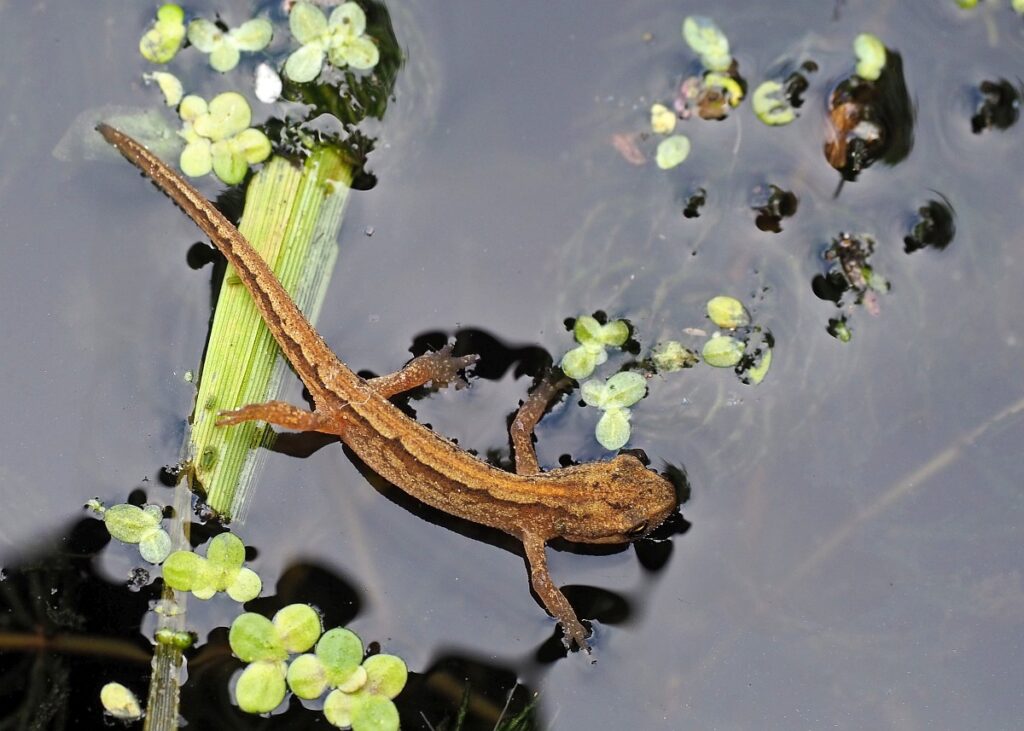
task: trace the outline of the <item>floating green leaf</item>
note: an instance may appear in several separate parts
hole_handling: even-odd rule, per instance
[[[630,435],[630,413],[628,408],[640,400],[646,393],[647,387],[645,378],[638,373],[628,371],[615,374],[605,382],[595,378],[581,385],[581,396],[586,405],[605,410],[595,427],[595,435],[599,443],[608,450],[620,449],[628,440]]]
[[[180,6],[173,4],[165,4],[158,9],[154,24],[140,39],[139,49],[142,56],[152,63],[164,64],[173,59],[185,38],[184,12]]]
[[[623,320],[614,320],[602,325],[594,317],[584,315],[577,318],[574,325],[574,335],[579,343],[586,345],[590,344],[604,346],[621,347],[629,338],[629,325]]]
[[[272,37],[273,29],[271,23],[262,17],[247,21],[237,28],[224,31],[216,24],[206,19],[196,19],[190,22],[188,28],[188,39],[198,50],[209,55],[211,67],[222,73],[232,69],[238,64],[241,51],[252,52],[261,50],[269,44]]]
[[[147,82],[152,81],[156,83],[164,96],[167,106],[175,107],[182,101],[184,94],[182,83],[175,75],[170,73],[157,71],[152,73],[146,74],[143,77]]]
[[[167,558],[171,547],[171,538],[161,526],[163,516],[161,507],[154,505],[147,505],[143,508],[129,504],[113,505],[103,511],[103,519],[108,532],[116,539],[129,544],[138,544],[142,558],[151,564],[159,564]]]
[[[853,46],[857,61],[856,74],[865,80],[872,81],[878,80],[885,65],[887,52],[884,43],[876,36],[866,33],[862,33],[855,38]]]
[[[100,692],[100,699],[105,711],[115,718],[122,721],[133,721],[139,719],[142,715],[142,709],[134,693],[122,684],[115,682],[111,682],[104,685]]]
[[[778,126],[788,124],[796,119],[796,112],[784,97],[784,87],[778,80],[767,80],[758,86],[752,97],[753,110],[758,119],[769,126]]]
[[[626,408],[610,408],[603,413],[595,428],[595,435],[598,442],[606,449],[612,451],[619,449],[627,443],[631,434],[630,420],[631,412]]]
[[[702,63],[708,69],[714,71],[727,71],[731,65],[732,61],[728,39],[712,20],[703,16],[689,16],[684,20],[682,31],[684,39],[690,48],[699,55]]]
[[[743,343],[730,336],[725,336],[717,333],[705,343],[702,352],[702,357],[707,364],[713,367],[724,368],[734,367],[742,358],[744,353],[744,347]]]
[[[686,159],[690,151],[690,143],[688,138],[683,135],[673,135],[662,140],[657,147],[656,156],[656,163],[660,169],[667,170],[676,167]]]
[[[624,371],[614,375],[606,381],[595,379],[585,382],[581,387],[581,397],[587,405],[602,409],[623,408],[631,406],[643,398],[647,389],[646,379],[638,373],[630,371]]]
[[[677,114],[660,103],[656,103],[651,106],[650,112],[650,116],[652,131],[656,134],[671,134],[675,128],[678,119]]]
[[[750,323],[750,316],[746,309],[740,301],[732,297],[724,296],[717,296],[709,300],[706,306],[708,316],[716,326],[726,329],[735,329],[739,327],[744,327]]]
[[[672,372],[691,367],[699,362],[697,355],[677,341],[669,341],[657,344],[652,353],[652,361],[658,372]]]
[[[241,567],[245,557],[244,544],[233,533],[223,533],[216,536],[210,541],[206,559],[190,551],[175,551],[165,562],[163,576],[165,583],[172,588],[181,591],[191,591],[198,599],[209,599],[219,592],[227,592],[232,599],[241,603],[247,602],[259,595],[262,587],[259,577],[250,569]]]
[[[772,358],[772,351],[769,347],[763,353],[759,362],[755,365],[747,370],[746,375],[752,385],[757,385],[761,383],[766,375],[770,367]]]
[[[293,35],[301,45],[286,61],[284,69],[286,75],[295,82],[304,83],[311,81],[319,75],[325,58],[333,65],[339,68],[349,67],[361,70],[372,69],[379,62],[379,52],[375,43],[368,37],[364,36],[366,25],[365,12],[354,2],[344,2],[333,10],[329,18],[317,7],[308,2],[300,1],[291,10],[289,24]]]
[[[187,176],[196,177],[207,174],[213,170],[222,181],[230,185],[237,184],[243,180],[250,166],[266,159],[271,153],[271,143],[262,131],[248,128],[251,121],[251,109],[245,97],[235,92],[225,92],[215,97],[207,104],[200,96],[188,95],[182,101],[178,111],[184,125],[180,135],[187,141],[178,163]]]
[[[1024,15],[1024,0],[1012,0],[1011,3],[1013,10],[1020,14]]]
[[[578,380],[585,378],[592,374],[597,365],[604,363],[608,357],[603,347],[596,347],[589,345],[581,345],[568,351],[563,357],[560,363],[560,368],[568,377]]]
[[[259,661],[250,664],[245,668],[239,678],[235,688],[235,699],[240,709],[249,713],[268,713],[281,704],[284,699],[286,691],[285,677],[287,665],[283,662]]]

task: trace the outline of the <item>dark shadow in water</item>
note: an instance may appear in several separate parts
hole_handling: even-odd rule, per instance
[[[547,727],[541,721],[540,700],[528,686],[520,685],[515,669],[497,664],[493,660],[454,653],[440,655],[423,673],[410,674],[408,685],[399,699],[406,701],[399,704],[402,728],[441,731],[491,731],[499,724],[522,715],[523,721],[516,728],[525,731]]]
[[[140,634],[140,624],[151,602],[159,597],[158,587],[148,583],[148,573],[136,572],[117,585],[95,572],[95,557],[111,540],[101,519],[84,519],[69,527],[67,533],[25,549],[21,562],[4,567],[0,592],[0,727],[15,729],[62,729],[86,718],[101,728],[103,713],[99,699],[100,688],[109,680],[118,680],[144,699],[152,654],[149,642]]]

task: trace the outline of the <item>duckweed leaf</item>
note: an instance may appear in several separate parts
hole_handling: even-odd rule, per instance
[[[607,380],[593,379],[581,385],[581,397],[587,405],[602,409],[624,408],[632,405],[644,397],[646,390],[646,381],[642,375],[634,372],[626,371],[614,375]]]
[[[139,542],[140,555],[146,561],[154,565],[162,563],[169,555],[171,551],[172,543],[171,539],[168,533],[164,530],[157,528],[148,532]]]
[[[366,28],[365,12],[355,2],[344,2],[333,10],[328,19],[320,9],[307,2],[299,2],[292,9],[289,21],[293,34],[302,46],[290,55],[285,64],[285,74],[294,81],[301,83],[312,81],[319,74],[326,56],[332,65],[341,68],[348,66],[362,70],[373,68],[379,61],[379,52],[375,43],[363,35]]]
[[[281,661],[287,658],[288,652],[281,642],[273,623],[265,617],[255,613],[247,612],[236,617],[229,630],[229,644],[234,654],[244,662],[271,661]]]
[[[199,177],[209,174],[213,168],[212,145],[209,139],[202,138],[186,144],[179,158],[179,166],[184,174],[190,177]]]
[[[688,16],[684,21],[682,29],[683,37],[687,44],[700,58],[703,65],[708,69],[714,71],[724,71],[728,70],[732,62],[728,39],[712,20],[703,16]]]
[[[758,86],[752,97],[753,110],[758,119],[769,126],[778,126],[788,124],[796,119],[796,112],[784,96],[784,87],[779,81],[767,80]]]
[[[656,163],[658,167],[664,170],[672,169],[682,163],[688,157],[690,150],[690,143],[687,137],[683,135],[673,135],[661,141],[658,146],[656,152]]]
[[[268,713],[281,704],[284,699],[286,691],[285,680],[286,667],[284,662],[261,661],[250,664],[243,671],[235,688],[235,699],[240,709],[249,713]]]
[[[290,653],[302,653],[315,645],[323,631],[322,624],[319,614],[310,606],[306,604],[291,604],[278,611],[273,618],[272,624],[283,647]]]
[[[136,544],[140,542],[144,535],[159,525],[162,519],[162,515],[157,507],[157,514],[127,503],[108,507],[103,516],[104,522],[110,535],[116,539],[128,543]]]
[[[397,656],[385,654],[371,656],[366,659],[363,666],[367,673],[366,689],[369,693],[383,696],[390,699],[395,698],[405,686],[408,676],[408,670],[406,664]]]
[[[742,359],[744,352],[744,347],[743,343],[730,336],[724,336],[717,333],[704,344],[702,351],[702,357],[708,365],[720,368],[729,368],[734,366]]]
[[[625,343],[629,336],[629,325],[623,320],[615,320],[602,325],[592,316],[583,315],[576,319],[573,330],[575,339],[583,345],[619,347]]]
[[[190,551],[175,551],[165,561],[162,568],[164,582],[173,589],[181,591],[190,591],[197,582],[201,584],[201,576],[205,562],[203,558]]]
[[[297,83],[306,83],[315,79],[320,72],[325,56],[325,52],[321,44],[314,42],[304,45],[290,55],[286,61],[284,68],[284,74]],[[295,5],[296,9],[302,4]]]
[[[759,385],[764,379],[770,367],[772,358],[772,351],[769,347],[762,355],[759,363],[748,369],[746,375],[752,385]]]
[[[879,78],[886,61],[886,47],[878,37],[867,33],[862,33],[855,38],[853,46],[857,61],[856,74],[867,81],[874,81]]]
[[[186,33],[184,22],[185,13],[180,6],[173,4],[165,4],[158,9],[154,24],[140,39],[139,48],[141,55],[152,63],[164,64],[173,59],[180,47]]]
[[[699,361],[697,355],[677,341],[668,341],[657,345],[652,353],[652,360],[656,369],[660,372],[672,372],[691,367]]]
[[[380,696],[370,695],[359,699],[351,713],[353,731],[396,731],[399,727],[399,715],[397,709],[391,700]]]
[[[289,26],[292,34],[300,44],[308,44],[318,39],[327,28],[328,21],[324,13],[317,7],[307,2],[297,2],[289,13]]]
[[[334,628],[325,633],[316,644],[315,654],[326,667],[328,682],[331,687],[337,687],[349,679],[362,662],[363,656],[363,648],[360,638],[354,633],[344,628]]]
[[[671,134],[674,130],[678,119],[677,114],[660,103],[656,103],[651,106],[650,115],[652,131],[656,134]]]
[[[100,699],[105,711],[118,720],[127,721],[133,721],[139,719],[142,715],[142,710],[137,698],[134,693],[122,684],[115,682],[111,682],[104,685],[100,692]]]
[[[159,71],[148,74],[144,74],[143,78],[148,82],[152,81],[156,83],[164,97],[167,106],[175,107],[182,101],[184,94],[182,83],[174,74]]]
[[[592,374],[596,366],[606,361],[608,357],[603,347],[594,348],[587,345],[581,345],[567,352],[563,357],[559,366],[568,377],[578,380],[585,378]]]
[[[188,28],[188,40],[200,51],[210,55],[210,64],[216,70],[223,73],[235,67],[239,60],[241,51],[260,51],[270,43],[273,29],[271,23],[262,17],[247,21],[237,28],[224,32],[217,24],[205,19],[196,19],[190,22]]]
[[[213,98],[209,103],[207,112],[198,116],[193,123],[196,133],[215,142],[235,135],[246,129],[251,121],[251,109],[245,97],[236,92],[224,92]]]
[[[746,309],[740,301],[732,297],[724,296],[717,296],[709,300],[706,306],[708,316],[716,326],[726,329],[735,329],[739,327],[744,327],[750,323],[750,316]]]
[[[312,654],[303,654],[293,660],[289,665],[286,678],[288,686],[300,699],[312,700],[320,697],[328,689],[327,669],[319,658]]]
[[[630,418],[631,414],[628,408],[610,408],[603,413],[596,426],[595,433],[598,442],[606,449],[612,451],[619,449],[627,443],[631,435]]]
[[[258,575],[250,569],[246,568],[241,568],[225,590],[231,599],[239,603],[244,603],[252,600],[259,596],[262,589],[262,582]]]

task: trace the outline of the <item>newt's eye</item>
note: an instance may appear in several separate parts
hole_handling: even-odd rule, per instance
[[[648,522],[646,520],[641,522],[635,526],[626,533],[627,537],[631,539],[641,537],[646,531],[648,526]]]

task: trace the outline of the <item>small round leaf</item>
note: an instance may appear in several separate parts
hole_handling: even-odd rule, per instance
[[[606,392],[605,404],[604,408],[625,408],[633,405],[643,398],[647,390],[646,379],[638,373],[630,371],[624,371],[611,376],[605,384]]]
[[[308,2],[297,2],[289,14],[289,26],[292,34],[299,43],[304,45],[316,40],[327,30],[327,19],[323,12],[317,7]]]
[[[147,532],[159,525],[161,520],[137,506],[129,504],[120,504],[109,507],[104,514],[104,523],[111,536],[118,540],[128,543],[138,543]]]
[[[392,701],[381,696],[370,695],[363,697],[358,697],[351,713],[353,731],[397,731],[399,727],[399,715],[397,709]]]
[[[183,173],[190,177],[199,177],[209,174],[212,169],[212,147],[209,140],[202,138],[196,141],[188,143],[182,151],[179,160],[179,165]]]
[[[346,63],[354,69],[363,70],[373,69],[379,61],[379,51],[375,43],[369,37],[363,36],[350,39],[343,44],[341,55]],[[332,53],[332,63],[334,62]]]
[[[744,352],[744,344],[729,336],[716,335],[709,339],[702,348],[702,357],[708,365],[720,368],[729,368],[734,366],[742,359]]]
[[[289,666],[287,673],[287,682],[292,691],[300,698],[308,700],[319,698],[327,688],[327,674],[326,669],[318,657],[312,654],[304,654],[294,659]]]
[[[242,51],[251,52],[260,51],[270,43],[273,33],[273,26],[266,18],[255,18],[230,31],[229,35],[237,48]]]
[[[276,629],[271,621],[261,615],[253,613],[243,613],[234,620],[229,631],[229,644],[235,655],[245,662],[285,660],[289,652],[280,643]]]
[[[248,170],[248,164],[243,156],[239,154],[229,145],[225,141],[215,142],[212,148],[213,171],[220,180],[229,185],[235,185],[243,181]]]
[[[690,150],[690,143],[687,137],[683,135],[673,135],[661,141],[658,146],[656,153],[656,163],[660,169],[667,170],[673,168],[682,163],[688,157]]]
[[[198,18],[189,22],[187,34],[190,43],[203,53],[210,54],[223,44],[224,34],[216,24],[206,19]]]
[[[240,603],[244,603],[252,600],[259,596],[262,588],[262,583],[260,578],[253,570],[246,568],[241,568],[230,583],[225,590],[232,600]]]
[[[224,42],[219,44],[210,54],[209,61],[212,68],[220,73],[224,73],[236,67],[240,59],[240,51],[236,46],[229,42]]]
[[[243,131],[231,139],[231,144],[236,153],[242,156],[248,164],[257,164],[268,158],[272,150],[270,141],[262,131],[250,128]]]
[[[146,561],[152,564],[160,564],[167,558],[171,551],[172,543],[169,534],[164,530],[160,528],[154,528],[145,534],[140,541],[139,546],[141,557]]]
[[[203,583],[206,560],[191,551],[182,551],[178,550],[171,554],[165,561],[162,569],[164,582],[173,589],[181,591],[190,591],[195,585]]]
[[[244,669],[235,688],[235,699],[240,709],[250,713],[268,713],[282,703],[286,692],[284,663],[272,662],[254,662]]]
[[[407,666],[402,659],[394,655],[382,654],[372,656],[366,659],[363,664],[367,674],[366,692],[386,697],[390,699],[396,697],[405,686],[408,676]]]
[[[352,726],[352,712],[358,703],[353,696],[338,690],[333,690],[327,697],[324,703],[323,712],[329,723],[339,728],[348,728]]]
[[[630,422],[630,411],[625,408],[613,408],[606,410],[596,425],[595,434],[597,440],[605,449],[613,451],[622,448],[628,441],[631,433]]]
[[[361,36],[365,32],[366,26],[366,16],[362,9],[357,3],[349,1],[337,6],[332,12],[328,21],[329,25],[340,30],[342,34],[351,37]]]
[[[298,49],[289,56],[284,67],[284,73],[290,79],[298,83],[305,83],[314,80],[321,71],[325,54],[323,47],[319,42],[309,42]]]
[[[291,653],[301,653],[311,648],[321,636],[322,630],[321,616],[308,604],[295,603],[287,606],[278,611],[273,618],[273,624],[276,629],[277,635],[283,646]]]
[[[104,685],[100,692],[100,699],[105,711],[115,718],[125,721],[132,721],[140,718],[142,714],[142,709],[134,693],[122,684],[115,682],[111,682]]]
[[[735,298],[721,295],[710,299],[706,306],[708,316],[716,326],[726,329],[735,329],[739,327],[744,327],[750,323],[750,316],[743,304]]]
[[[344,628],[334,628],[324,633],[316,645],[316,654],[328,669],[331,685],[335,686],[346,680],[351,673],[361,664],[363,657],[363,648],[360,638],[354,633]]]
[[[592,374],[597,364],[597,354],[582,345],[568,351],[563,357],[559,366],[568,377],[578,380],[585,378]],[[600,349],[599,353],[604,354],[604,350]]]
[[[226,532],[217,535],[210,540],[207,550],[206,559],[217,567],[239,567],[243,564],[245,557],[245,548],[243,542],[234,534]]]

